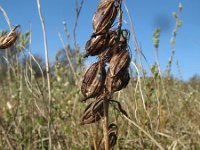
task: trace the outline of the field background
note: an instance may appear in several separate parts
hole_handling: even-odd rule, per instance
[[[81,9],[84,9],[83,1],[77,1],[75,16],[75,24],[71,30],[64,21],[63,23],[63,31],[57,36],[63,47],[56,51],[55,57],[49,60],[48,55],[38,55],[31,51],[32,31],[21,31],[17,42],[11,48],[4,50],[0,50],[0,149],[4,150],[11,149],[56,149],[81,149],[85,150],[94,149],[102,136],[102,126],[101,121],[91,125],[80,125],[80,119],[86,105],[87,104],[79,102],[82,97],[80,90],[82,78],[87,67],[94,59],[83,60],[82,55],[84,51],[79,44],[79,39],[76,35],[76,30],[77,26],[85,26],[78,23],[79,18],[81,18]],[[172,31],[169,31],[171,35],[171,42],[163,44],[170,46],[170,52],[169,59],[161,70],[160,67],[160,62],[158,58],[160,45],[160,33],[163,29],[155,28],[152,32],[152,42],[155,58],[151,64],[146,60],[146,56],[142,54],[142,48],[136,44],[130,43],[132,50],[132,58],[130,70],[132,77],[127,87],[114,95],[114,99],[120,102],[123,108],[128,112],[129,119],[115,109],[116,105],[112,105],[109,109],[109,122],[114,122],[118,125],[119,129],[117,144],[114,149],[130,150],[134,149],[155,150],[153,149],[185,150],[200,150],[200,77],[196,74],[186,80],[184,78],[179,64],[182,60],[178,61],[174,59],[176,42],[179,30],[182,26],[181,12],[185,10],[180,3],[171,17],[174,19],[174,27]],[[1,8],[2,16],[6,19],[6,11],[0,4]],[[130,41],[137,37],[133,31],[132,25]],[[51,47],[41,48],[50,53]],[[172,66],[177,71],[176,76],[173,75]],[[5,24],[12,24],[9,20],[4,20]],[[198,71],[198,66],[189,66],[188,69],[195,67]],[[9,28],[1,29],[1,34]],[[47,60],[49,65],[48,67],[50,71],[47,71]],[[42,45],[46,45],[46,43],[41,40]],[[136,33],[138,28],[133,28]],[[124,13],[128,14],[124,7]],[[45,38],[45,30],[42,31]],[[39,6],[39,1],[38,2],[36,8]],[[46,39],[51,38],[47,35]],[[44,17],[39,19],[48,19]],[[41,13],[43,10],[41,5]]]

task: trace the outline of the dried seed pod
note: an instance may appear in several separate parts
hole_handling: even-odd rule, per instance
[[[109,38],[108,47],[111,47],[119,41],[119,38],[118,33],[119,33],[118,29],[113,29],[109,30]]]
[[[118,36],[118,29],[114,29],[112,30],[111,30],[107,33],[95,36],[91,36],[91,38],[87,41],[85,46],[86,54],[83,56],[86,57],[91,56],[100,55],[101,58],[101,54],[105,52],[108,48],[113,46],[117,41],[118,37],[117,34]]]
[[[118,126],[116,124],[112,123],[111,123],[108,128],[109,143],[109,150],[112,150],[114,147],[117,141],[118,130]],[[99,147],[100,150],[104,150],[105,149],[104,142],[104,138],[102,138],[100,142]]]
[[[109,35],[107,34],[103,34],[105,35],[99,35],[95,37],[91,37],[87,42],[85,46],[86,54],[85,53],[84,57],[88,57],[89,55],[92,56],[98,55],[106,50],[106,47],[109,41]]]
[[[84,78],[82,82],[81,89],[82,94],[86,97],[85,98],[81,100],[83,101],[87,100],[87,99],[95,97],[101,94],[101,90],[102,92],[104,88],[104,86],[106,75],[105,64],[103,62],[99,61],[91,65],[89,69],[86,72],[84,76]]]
[[[16,29],[20,27],[19,25],[17,26],[9,32],[6,33],[0,37],[0,49],[5,49],[11,47],[17,39],[18,35],[18,32],[16,32]]]
[[[129,67],[131,59],[130,56],[129,51],[126,49],[121,49],[120,51],[113,56],[112,57],[110,61],[110,65],[109,67],[110,73],[109,73],[111,78],[112,77],[119,75],[121,73],[123,74],[126,69],[127,71],[128,66]]]
[[[114,38],[109,40],[109,45],[108,43],[109,47],[108,50],[104,52],[102,58],[103,56],[103,58],[106,62],[110,62],[110,59],[117,53],[123,49],[127,49],[128,43],[129,38],[130,34],[128,30],[124,29],[120,31],[120,36],[118,36],[119,34],[118,28],[117,30],[112,31],[110,34],[111,37],[115,37]]]
[[[99,99],[95,101],[90,103],[86,108],[82,116],[81,123],[82,125],[86,124],[90,124],[98,121],[102,118],[104,117],[103,106],[103,99]]]
[[[101,0],[99,4],[96,12],[93,17],[93,30],[94,34],[104,33],[107,32],[112,25],[117,15],[119,4],[120,6],[121,0]]]
[[[128,69],[124,70],[123,73],[117,75],[113,77],[111,77],[110,70],[109,68],[108,71],[106,78],[106,87],[108,91],[112,93],[118,91],[119,91],[127,86],[128,82],[129,84],[130,77]]]

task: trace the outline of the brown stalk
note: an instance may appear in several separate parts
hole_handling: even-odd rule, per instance
[[[109,150],[109,142],[108,127],[108,115],[109,103],[107,102],[110,102],[106,99],[104,99],[103,102],[104,116],[103,123],[103,127],[104,141],[105,150]]]

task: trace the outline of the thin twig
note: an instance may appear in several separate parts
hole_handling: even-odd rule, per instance
[[[75,21],[73,30],[74,44],[75,49],[77,45],[76,38],[76,30],[78,22],[78,19],[82,8],[84,3],[84,0],[81,1],[79,9],[78,6],[78,0],[76,0],[75,3],[76,9],[75,7],[76,12]]]
[[[40,4],[40,0],[37,0],[38,11],[42,27],[43,33],[44,44],[45,54],[45,58],[46,72],[47,78],[48,94],[48,107],[49,105],[48,114],[49,112],[48,121],[48,126],[49,142],[49,150],[53,149],[52,148],[52,142],[51,127],[51,107],[52,103],[51,92],[50,75],[50,70],[49,63],[48,52],[47,41],[46,30],[43,17],[42,17]]]
[[[123,114],[122,116],[133,125],[139,129],[141,131],[148,137],[149,137],[154,144],[161,150],[165,150],[153,137],[140,126],[134,122],[134,121],[130,119],[126,116]]]
[[[12,27],[8,16],[6,12],[0,4],[0,10],[2,13],[10,29],[11,31],[12,29]]]
[[[13,145],[12,145],[10,140],[6,132],[6,131],[3,126],[0,120],[0,125],[2,132],[3,133],[9,148],[11,149],[9,150],[14,150],[14,149]]]
[[[65,51],[66,56],[69,63],[71,69],[74,75],[76,82],[77,80],[77,75],[74,68],[71,60],[69,54],[67,47],[65,45],[60,33],[58,33],[59,38]]]

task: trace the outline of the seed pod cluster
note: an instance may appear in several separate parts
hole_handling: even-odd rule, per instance
[[[120,27],[112,29],[110,28],[115,20],[118,13],[121,5],[122,0],[101,0],[99,4],[96,12],[93,17],[93,33],[90,39],[86,43],[85,47],[86,53],[83,57],[94,56],[98,56],[99,61],[91,65],[84,75],[81,87],[81,91],[84,97],[81,101],[85,101],[91,98],[96,98],[96,100],[88,105],[85,110],[82,116],[81,124],[87,124],[95,122],[99,120],[103,117],[103,100],[109,101],[108,97],[112,97],[111,95],[115,92],[120,90],[126,87],[130,79],[129,71],[129,67],[131,59],[129,49],[128,43],[129,39],[129,31]],[[105,65],[108,64],[107,72],[106,70]]]
[[[121,4],[122,0],[100,0],[97,10],[93,17],[93,33],[90,39],[86,43],[85,48],[86,52],[84,57],[93,56],[98,56],[98,61],[90,66],[84,75],[81,87],[81,91],[84,97],[81,101],[85,101],[91,98],[95,98],[95,100],[89,103],[85,109],[82,115],[81,120],[81,125],[94,123],[100,120],[105,117],[104,110],[104,106],[107,105],[106,108],[111,104],[116,103],[118,107],[116,107],[123,115],[128,116],[125,110],[121,106],[120,102],[112,100],[113,93],[122,89],[126,87],[130,80],[129,67],[131,59],[128,43],[130,34],[128,30],[122,29],[120,23],[118,23],[118,28],[111,29],[111,25],[112,26],[119,11],[119,17],[121,10]],[[117,125],[112,123],[108,127],[108,143],[109,149],[113,149],[115,144],[116,144],[118,128]],[[104,150],[105,143],[103,137],[98,145],[98,149]],[[117,21],[120,22],[120,20]]]
[[[18,37],[18,32],[16,31],[20,26],[19,25],[14,28],[9,32],[7,32],[0,37],[0,49],[4,49],[9,48],[14,44]]]

